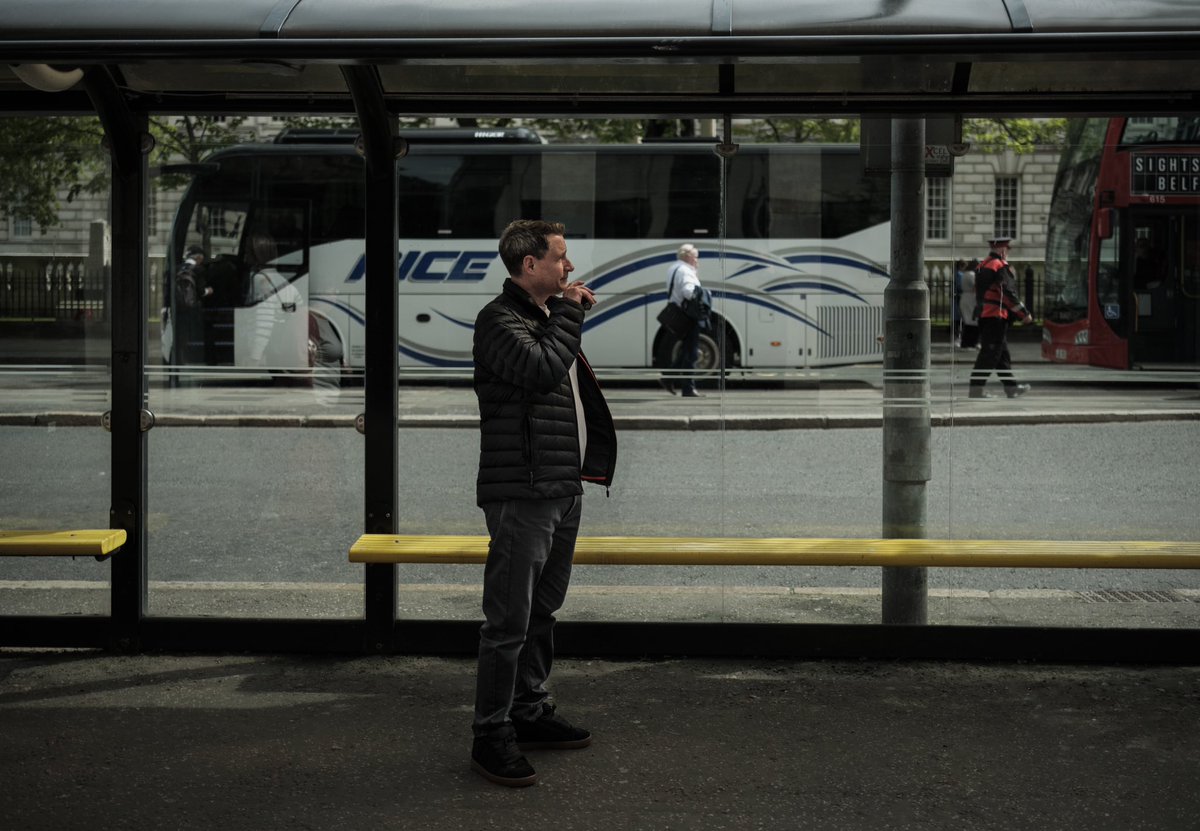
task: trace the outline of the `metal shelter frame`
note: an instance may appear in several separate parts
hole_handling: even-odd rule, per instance
[[[147,329],[146,236],[148,116],[153,113],[354,113],[359,121],[366,164],[367,347],[364,464],[364,532],[395,533],[398,512],[397,391],[397,187],[394,160],[404,150],[395,130],[399,115],[626,116],[877,116],[911,120],[932,116],[1200,112],[1200,7],[1185,0],[1098,0],[1085,6],[1048,0],[808,0],[660,0],[656,4],[591,0],[562,3],[395,0],[138,0],[44,0],[0,6],[0,114],[98,114],[107,134],[113,167],[112,526],[127,530],[129,542],[112,562],[112,603],[109,617],[0,617],[0,646],[102,647],[126,650],[169,649],[448,653],[474,649],[475,622],[397,620],[397,574],[395,565],[366,565],[363,619],[335,621],[157,617],[147,616]],[[888,625],[657,624],[564,622],[558,630],[561,651],[588,654],[721,654],[1195,660],[1200,632]]]

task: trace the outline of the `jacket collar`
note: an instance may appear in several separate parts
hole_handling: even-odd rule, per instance
[[[514,302],[529,316],[537,318],[544,318],[545,314],[526,291],[510,277],[505,279],[502,289],[502,293],[505,297]]]

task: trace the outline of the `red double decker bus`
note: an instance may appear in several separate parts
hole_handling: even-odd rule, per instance
[[[1075,120],[1069,125],[1067,146],[1060,161],[1048,227],[1046,258],[1046,286],[1042,354],[1047,360],[1125,369],[1195,368],[1200,362],[1200,117],[1165,116]]]

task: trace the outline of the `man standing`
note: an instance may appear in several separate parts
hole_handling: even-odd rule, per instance
[[[481,449],[476,500],[483,510],[490,537],[483,592],[484,623],[481,630],[473,730],[472,768],[494,783],[515,787],[535,784],[537,775],[520,751],[533,748],[581,748],[591,743],[591,734],[556,714],[545,686],[552,665],[554,615],[566,597],[581,512],[582,480],[610,486],[615,468],[616,438],[612,418],[595,378],[580,349],[584,313],[596,300],[583,281],[567,282],[571,270],[562,223],[518,219],[503,230],[498,249],[509,274],[500,295],[485,306],[476,318],[474,340],[474,386],[480,409]]]
[[[980,348],[970,380],[969,398],[987,398],[984,387],[993,369],[1002,382],[1009,399],[1028,393],[1030,385],[1017,383],[1011,372],[1011,358],[1007,344],[1007,329],[1013,314],[1022,322],[1032,322],[1032,316],[1021,302],[1014,289],[1015,275],[1006,258],[1012,240],[1008,237],[999,237],[988,241],[992,250],[976,270],[975,288]]]
[[[677,262],[672,264],[667,281],[668,301],[684,309],[684,303],[703,291],[698,275],[698,251],[694,245],[686,242],[677,251]],[[675,333],[679,340],[679,350],[671,364],[671,368],[685,371],[676,376],[681,379],[681,393],[683,397],[701,397],[695,386],[695,377],[689,372],[694,369],[698,359],[699,347],[700,321],[693,319],[686,333]],[[676,393],[673,380],[665,376],[659,380],[661,384],[671,395]],[[673,344],[668,348],[673,349]]]

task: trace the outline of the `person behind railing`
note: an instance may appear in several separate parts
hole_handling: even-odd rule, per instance
[[[1007,330],[1012,318],[1027,323],[1032,322],[1032,316],[1016,294],[1014,273],[1006,258],[1012,240],[1008,237],[998,237],[989,241],[991,248],[989,255],[979,266],[976,277],[976,291],[981,347],[971,375],[969,398],[990,398],[983,388],[993,370],[1002,382],[1007,398],[1015,398],[1029,392],[1031,385],[1017,382],[1011,370],[1011,358],[1007,343]]]
[[[961,332],[962,320],[961,307],[963,273],[966,267],[965,261],[960,259],[955,261],[954,268],[951,309],[951,343],[956,347],[961,346]]]
[[[963,269],[961,279],[961,296],[959,300],[960,326],[960,332],[957,345],[962,348],[979,349],[979,336],[978,321],[975,311],[976,302],[975,289],[979,259],[972,259]]]

